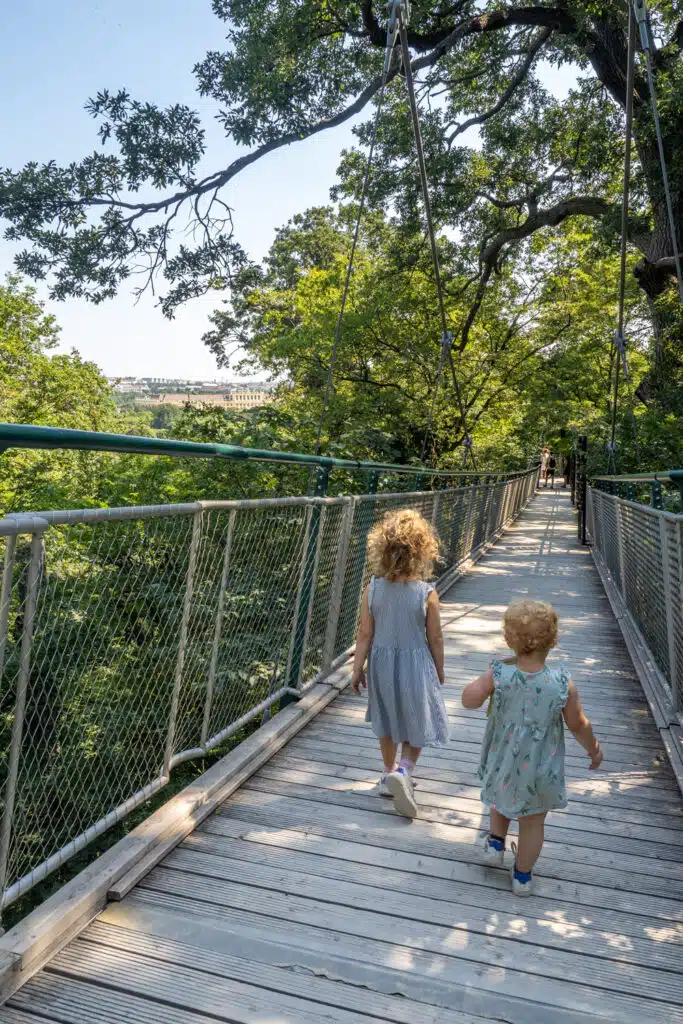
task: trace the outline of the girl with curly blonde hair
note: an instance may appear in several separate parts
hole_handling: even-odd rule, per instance
[[[505,612],[503,630],[506,642],[515,653],[515,658],[493,661],[488,671],[466,687],[462,694],[462,704],[469,709],[479,708],[489,698],[489,718],[484,738],[479,773],[482,784],[482,800],[490,809],[490,831],[485,840],[484,859],[490,865],[503,866],[506,839],[511,819],[519,819],[519,848],[513,843],[512,887],[516,894],[526,896],[532,892],[532,871],[543,847],[545,819],[548,811],[566,807],[563,721],[588,753],[591,769],[597,769],[602,761],[602,753],[589,721],[583,711],[577,689],[564,668],[550,668],[545,664],[548,653],[557,643],[558,617],[551,605],[541,601],[521,600],[512,603]]]
[[[379,785],[379,794],[394,798],[396,811],[413,819],[417,814],[412,773],[423,746],[444,745],[448,739],[448,718],[441,690],[444,681],[444,650],[438,597],[433,587],[424,580],[430,574],[439,550],[438,537],[428,522],[415,510],[403,509],[386,515],[368,536],[369,554],[373,575],[363,596],[360,622],[356,644],[352,686],[357,695],[362,687],[368,687],[368,708],[366,716],[379,740],[384,769]],[[400,763],[396,760],[399,743],[402,747]],[[367,657],[368,663],[367,682],[364,669]]]

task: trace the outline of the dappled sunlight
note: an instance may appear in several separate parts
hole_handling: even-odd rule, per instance
[[[653,926],[646,926],[644,929],[645,936],[655,942],[666,943],[672,943],[674,942],[683,944],[683,924],[671,924],[659,927]]]
[[[616,624],[599,634],[600,612],[579,609],[584,592],[574,577],[547,568],[553,560],[537,550],[558,551],[558,538],[538,540],[548,523],[542,515],[525,525],[528,560],[517,539],[498,560],[489,556],[458,587],[459,603],[444,608],[448,690],[445,696],[452,733],[450,746],[425,751],[416,768],[418,820],[403,819],[377,792],[382,760],[365,717],[365,703],[344,695],[258,771],[123,904],[112,904],[106,924],[129,930],[134,942],[149,941],[151,953],[135,957],[135,977],[144,981],[145,964],[164,959],[165,927],[197,949],[186,969],[209,977],[207,998],[215,1008],[225,986],[237,978],[269,996],[249,1007],[249,1020],[261,1024],[297,1024],[297,1013],[270,1008],[271,993],[308,1003],[306,1020],[356,1019],[347,998],[367,999],[377,1020],[480,1019],[551,1021],[553,1014],[534,1013],[533,1001],[567,1010],[567,1019],[590,1019],[593,989],[604,994],[610,1020],[649,1020],[650,999],[658,1009],[652,1024],[669,1024],[665,1011],[683,992],[678,972],[683,970],[683,880],[674,875],[678,819],[670,831],[671,812],[681,815],[679,796],[665,762],[659,762],[660,738],[623,653],[615,668]],[[457,693],[496,656],[509,656],[500,631],[507,589],[534,591],[534,582],[559,605],[563,628],[552,664],[569,664],[605,746],[605,770],[588,772],[582,750],[568,737],[566,766],[569,808],[550,813],[533,895],[523,900],[510,890],[510,843],[503,870],[483,864],[482,834],[488,825],[475,774],[486,715],[461,708]],[[127,981],[110,974],[103,983],[118,991]],[[381,1000],[387,996],[397,1002],[388,1016]],[[518,841],[518,826],[513,821],[508,840]]]

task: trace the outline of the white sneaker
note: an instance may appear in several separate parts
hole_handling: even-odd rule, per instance
[[[513,855],[513,864],[511,868],[511,880],[513,893],[518,896],[525,897],[532,895],[533,889],[533,877],[526,882],[522,882],[515,877],[515,871],[517,855],[517,845],[513,843],[511,847]]]
[[[391,796],[393,797],[396,809],[401,815],[413,819],[417,817],[418,813],[418,809],[414,795],[414,789],[411,778],[400,770],[396,771],[387,776],[387,787]]]
[[[497,867],[504,867],[504,849],[499,851],[489,843],[489,835],[487,834],[484,841],[484,861],[488,866]]]
[[[377,795],[387,798],[391,798],[392,795],[389,789],[387,784],[388,776],[387,774],[383,774],[378,783],[376,789]]]

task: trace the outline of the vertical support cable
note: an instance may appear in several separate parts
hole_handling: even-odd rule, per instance
[[[626,98],[626,115],[623,193],[621,228],[619,297],[617,338],[615,340],[615,362],[609,454],[608,459],[608,472],[616,472],[616,430],[621,354],[619,345],[624,343],[624,321],[627,247],[631,161],[635,64],[636,23],[632,6],[629,2]]]
[[[180,629],[179,642],[169,716],[163,771],[164,777],[169,778],[174,750],[177,727],[177,721],[184,666],[186,655],[195,576],[202,529],[202,511],[197,511],[193,517],[193,525],[187,571]]]
[[[366,204],[375,151],[378,139],[380,119],[398,30],[395,18],[391,18],[388,28],[384,63],[375,119],[363,182],[351,249],[347,266],[341,304],[336,326],[322,407],[316,435],[315,452],[316,457],[320,452],[323,426],[333,384],[335,368],[356,253],[359,241],[362,219]]]
[[[200,742],[201,747],[205,747],[209,734],[210,720],[214,694],[221,635],[224,616],[226,594],[229,576],[232,542],[237,511],[233,509],[230,513],[226,538],[218,603],[210,663],[207,684],[203,721]]]
[[[6,887],[11,837],[17,787],[27,695],[31,666],[31,657],[43,553],[43,536],[48,524],[34,521],[31,528],[35,531],[32,535],[25,601],[23,612],[23,624],[16,692],[2,821],[0,828],[0,893],[4,893]]]
[[[423,144],[412,69],[407,31],[403,12],[400,10],[398,20],[402,57],[420,176],[422,192],[434,271],[442,330],[442,348],[449,333],[444,301],[439,257],[430,199]],[[449,344],[448,355],[459,413],[466,441],[469,437],[463,400],[451,349]],[[474,459],[471,447],[465,444],[465,465],[469,454],[474,466]]]
[[[645,58],[649,90],[657,140],[666,203],[668,222],[672,245],[674,262],[677,279],[680,301],[683,306],[683,280],[674,214],[660,122],[652,65],[651,51],[652,45],[651,30],[645,0],[633,0],[635,7],[635,16],[637,20],[640,33],[641,43]]]

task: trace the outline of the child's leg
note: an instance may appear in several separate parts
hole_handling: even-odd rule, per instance
[[[505,840],[508,833],[510,823],[510,819],[505,817],[492,807],[490,813],[490,835],[500,839]]]
[[[519,841],[516,867],[519,872],[524,873],[531,872],[541,852],[544,841],[544,828],[546,812],[539,814],[524,816],[519,819]]]
[[[379,743],[384,765],[385,771],[391,771],[395,768],[397,751],[398,744],[394,742],[390,736],[384,736],[379,739]]]
[[[421,753],[421,748],[411,746],[407,741],[403,741],[402,746],[400,767],[402,767],[411,775],[414,768]]]

